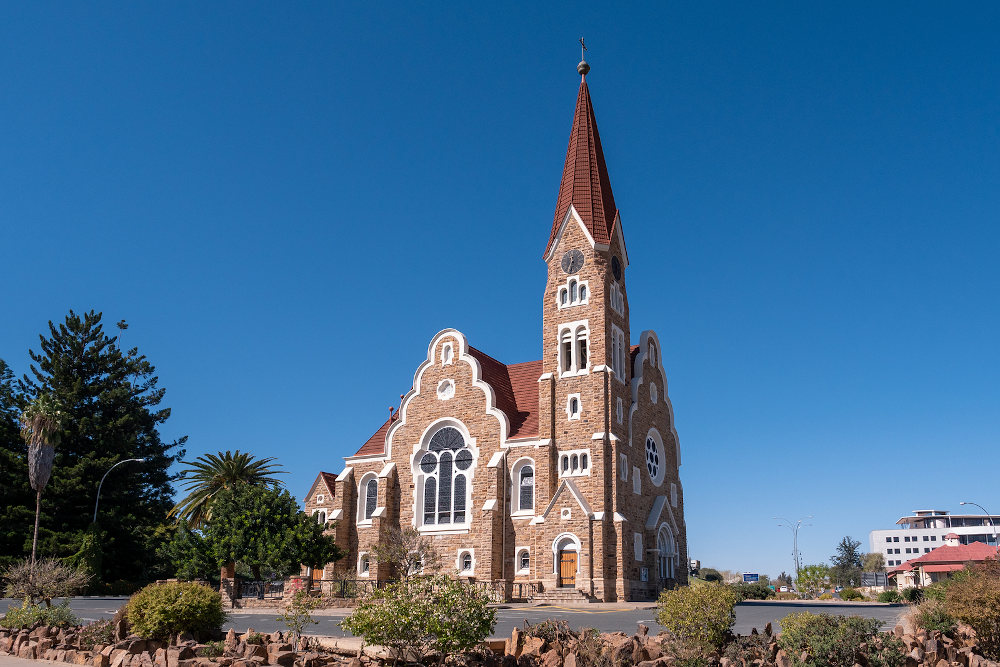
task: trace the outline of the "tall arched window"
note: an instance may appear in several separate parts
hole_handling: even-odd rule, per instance
[[[534,471],[532,465],[525,465],[520,469],[519,476],[519,510],[530,510],[534,508]]]
[[[473,461],[472,453],[469,449],[461,432],[454,427],[446,426],[437,431],[431,438],[426,451],[419,460],[419,468],[423,478],[423,525],[448,524],[464,524],[467,520],[466,508],[468,492],[468,478]]]
[[[378,480],[374,473],[369,473],[363,477],[359,486],[358,501],[358,522],[370,521],[377,507],[378,495]]]

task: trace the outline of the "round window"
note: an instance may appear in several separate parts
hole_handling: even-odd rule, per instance
[[[437,464],[437,458],[435,454],[428,452],[421,458],[420,465],[422,472],[429,473],[433,471]]]
[[[663,481],[665,470],[665,460],[662,446],[652,431],[647,437],[645,444],[645,451],[647,471],[651,480],[656,486],[660,486]]]
[[[456,467],[460,470],[466,470],[471,466],[473,459],[471,452],[467,449],[462,449],[456,454],[455,461]]]

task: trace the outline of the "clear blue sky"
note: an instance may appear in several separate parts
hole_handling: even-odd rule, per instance
[[[3,92],[0,96],[1,355],[20,373],[48,320],[91,307],[131,324],[124,343],[138,346],[157,367],[172,414],[164,436],[190,435],[189,455],[234,448],[281,458],[293,493],[302,497],[318,469],[336,472],[407,390],[432,334],[447,326],[461,329],[474,345],[509,363],[539,358],[543,262],[578,84],[579,35],[588,38],[591,91],[631,257],[629,292],[633,329],[660,332],[681,444],[691,555],[717,567],[771,573],[791,568],[790,535],[768,517],[815,515],[801,537],[806,562],[826,560],[845,533],[861,539],[916,507],[958,510],[962,499],[998,508],[1000,250],[1000,6],[994,3],[559,3],[78,3],[3,3],[0,14]]]

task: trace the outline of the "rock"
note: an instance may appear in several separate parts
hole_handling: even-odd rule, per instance
[[[510,655],[516,658],[520,653],[520,646],[522,635],[520,628],[514,627],[512,631],[511,636],[506,645],[504,651],[505,655]]]
[[[183,659],[178,661],[178,667],[195,667],[197,663],[197,660],[193,658],[189,658],[187,659]]]
[[[94,656],[91,662],[92,667],[110,667],[110,663],[109,656],[102,651]]]
[[[47,651],[53,647],[54,643],[53,639],[49,637],[43,637],[37,642],[36,649],[38,653],[42,653]]]
[[[271,642],[277,643],[281,643],[283,639],[281,631],[276,631],[268,635]]]
[[[129,654],[136,655],[145,652],[147,649],[147,642],[142,639],[130,639],[126,649]]]
[[[557,650],[551,649],[541,655],[538,664],[541,667],[561,667],[563,662]]]
[[[918,646],[910,650],[909,656],[913,658],[918,664],[922,662],[924,655],[924,651]]]
[[[545,647],[545,640],[539,637],[527,636],[523,642],[522,649],[518,657],[527,656],[534,658],[540,657]]]
[[[637,635],[640,637],[644,637],[648,636],[649,628],[647,625],[639,623],[638,628]]]
[[[195,641],[193,634],[189,632],[182,632],[177,635],[176,643],[179,645],[184,643],[193,642]]]
[[[154,667],[153,659],[149,652],[145,651],[139,654],[139,663],[141,667]],[[133,657],[133,664],[135,664],[135,660]]]
[[[779,649],[775,657],[775,664],[779,667],[792,667],[791,659],[783,649]]]
[[[505,654],[501,662],[501,667],[517,667],[517,659],[511,654]],[[515,631],[517,630],[515,627]]]
[[[285,650],[269,655],[269,660],[272,664],[279,665],[282,667],[293,667],[296,655],[293,651],[289,651]]]
[[[935,666],[936,667],[949,667],[949,665],[948,661],[944,659],[939,659]]]
[[[244,653],[244,658],[248,660],[256,656],[256,657],[267,658],[267,651],[264,645],[260,644],[248,644]]]
[[[156,667],[167,667],[166,653],[166,649],[161,647],[157,649],[153,655],[153,662]]]
[[[90,665],[94,658],[92,653],[88,651],[78,651],[74,657],[74,664],[81,665]]]

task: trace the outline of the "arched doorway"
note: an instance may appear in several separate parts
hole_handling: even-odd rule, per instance
[[[553,544],[554,560],[556,580],[556,586],[560,588],[575,588],[577,576],[580,568],[580,546],[578,538],[571,534],[564,534],[556,538]]]
[[[672,532],[667,524],[662,524],[658,532],[657,539],[657,552],[658,572],[661,582],[665,583],[675,579],[676,551]]]

